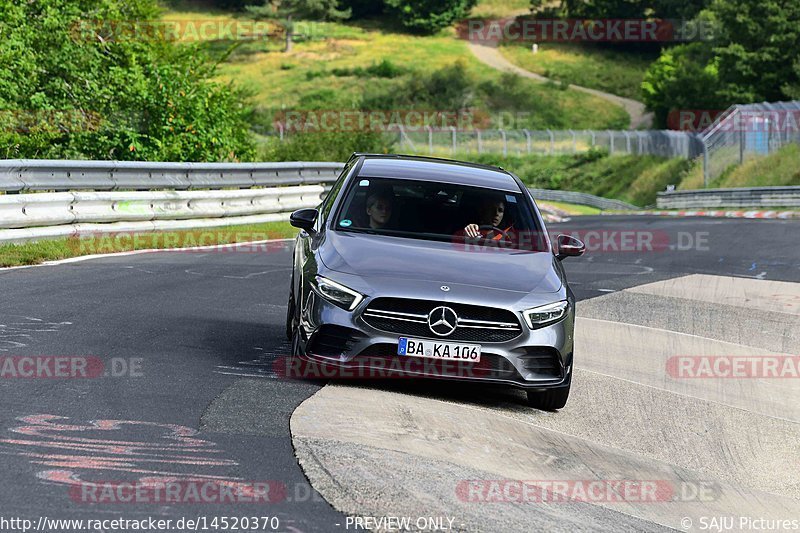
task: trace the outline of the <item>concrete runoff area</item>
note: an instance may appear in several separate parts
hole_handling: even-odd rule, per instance
[[[298,460],[313,486],[338,510],[350,515],[451,516],[457,531],[533,530],[684,530],[700,526],[707,517],[736,516],[735,531],[759,526],[738,519],[790,520],[800,516],[800,465],[796,461],[800,430],[799,377],[713,375],[679,375],[673,357],[708,359],[723,357],[748,361],[764,357],[797,362],[797,311],[790,305],[776,310],[774,297],[792,303],[800,284],[706,275],[690,275],[628,289],[577,303],[575,382],[568,405],[556,414],[534,410],[522,404],[520,393],[465,389],[452,393],[450,385],[370,384],[369,388],[344,384],[328,385],[304,402],[292,415],[291,428]],[[631,498],[618,501],[582,499],[580,495],[568,502],[516,501],[487,501],[474,486],[476,500],[463,499],[464,480],[520,482],[569,481],[571,489],[580,484],[613,480],[655,480],[672,488],[671,495],[647,502]],[[698,308],[720,320],[703,320]],[[730,323],[739,324],[737,336]]]
[[[714,371],[715,359],[722,358],[730,360],[718,367],[720,372],[733,373],[732,360],[741,357],[745,364],[744,371],[748,370],[746,363],[753,359],[766,356],[789,357],[790,355],[748,346],[739,345],[701,337],[646,327],[578,317],[576,321],[576,367],[689,396],[717,402],[761,414],[800,422],[800,390],[797,379],[720,378]],[[778,364],[776,374],[782,367]],[[711,374],[715,377],[704,377]]]
[[[626,289],[627,291],[719,304],[730,305],[771,312],[777,312],[796,315],[800,315],[800,283],[765,280],[747,279],[725,276],[717,276],[696,274]]]

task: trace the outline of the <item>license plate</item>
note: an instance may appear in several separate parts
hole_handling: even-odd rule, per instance
[[[463,361],[476,363],[480,361],[481,349],[481,345],[471,344],[441,342],[431,340],[400,337],[398,345],[398,355],[425,358]]]

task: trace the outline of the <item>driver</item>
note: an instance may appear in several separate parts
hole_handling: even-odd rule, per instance
[[[491,234],[491,240],[501,240],[513,230],[513,224],[506,228],[499,227],[505,215],[505,203],[500,197],[489,197],[483,199],[478,208],[478,223],[470,223],[464,229],[465,235],[469,238],[475,239],[481,237],[488,238]]]

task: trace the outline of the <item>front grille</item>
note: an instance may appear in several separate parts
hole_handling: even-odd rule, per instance
[[[311,339],[308,350],[312,354],[325,357],[337,357],[351,352],[353,344],[366,337],[356,330],[336,325],[323,325]]]
[[[362,319],[372,327],[387,332],[415,337],[438,338],[445,340],[483,343],[488,342],[506,342],[519,336],[522,331],[516,315],[506,310],[465,304],[397,298],[378,298],[371,302],[362,315]],[[457,328],[449,335],[440,337],[433,334],[428,325],[428,313],[440,306],[450,307],[458,316]]]
[[[383,369],[409,372],[417,372],[442,377],[503,379],[517,381],[522,381],[521,377],[512,363],[500,355],[489,353],[481,353],[481,360],[477,363],[458,362],[458,361],[410,357],[397,355],[397,344],[380,343],[368,347],[352,360],[348,365],[356,366],[375,367]]]

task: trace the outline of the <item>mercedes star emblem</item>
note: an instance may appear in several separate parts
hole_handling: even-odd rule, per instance
[[[441,290],[445,292],[449,292],[450,291],[450,287],[446,285],[444,285],[440,287]]]
[[[441,306],[432,310],[428,316],[428,321],[429,329],[435,334],[439,336],[448,336],[457,328],[458,317],[454,310],[448,307]]]

